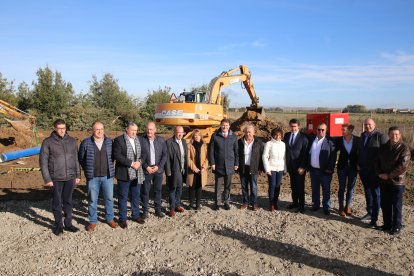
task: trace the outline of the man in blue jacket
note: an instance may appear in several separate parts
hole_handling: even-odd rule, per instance
[[[106,220],[109,226],[115,229],[118,225],[114,220],[113,197],[113,189],[114,166],[112,156],[112,140],[104,135],[104,126],[100,121],[95,121],[92,126],[93,134],[92,136],[85,139],[81,142],[78,154],[79,163],[80,163],[84,171],[85,176],[87,180],[88,194],[89,203],[88,208],[89,225],[86,229],[90,232],[95,230],[97,223],[97,206],[100,190],[102,187],[106,213]]]
[[[330,188],[336,160],[336,152],[334,142],[326,135],[327,131],[327,126],[324,122],[318,125],[316,137],[311,143],[309,162],[311,180],[312,198],[313,205],[311,211],[317,211],[320,207],[320,186],[322,186],[322,203],[325,215],[330,215],[331,202],[330,199]]]

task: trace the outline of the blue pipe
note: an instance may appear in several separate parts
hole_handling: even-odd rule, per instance
[[[6,153],[4,153],[0,154],[0,163],[17,159],[24,157],[35,155],[40,153],[40,146],[36,147],[35,147],[17,151]]]

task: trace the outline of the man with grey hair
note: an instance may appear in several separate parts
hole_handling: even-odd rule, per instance
[[[367,214],[361,219],[365,221],[370,221],[369,227],[377,227],[377,221],[380,208],[380,186],[378,178],[375,172],[375,164],[378,157],[378,152],[380,147],[388,142],[388,137],[376,129],[376,124],[372,118],[367,118],[364,122],[364,127],[365,131],[361,134],[359,145],[359,156],[358,161],[359,169],[359,173],[364,189],[366,201],[366,206]]]
[[[242,189],[242,204],[240,209],[244,210],[250,205],[253,211],[258,209],[257,202],[257,180],[259,172],[263,170],[263,165],[262,156],[264,148],[263,142],[255,136],[255,130],[253,125],[247,125],[244,130],[244,136],[238,140],[238,151],[239,163],[238,172],[239,172]],[[250,190],[250,196],[249,193],[249,188]]]
[[[137,132],[138,128],[136,124],[131,121],[126,128],[125,133],[115,138],[113,145],[113,157],[116,162],[115,171],[115,177],[117,178],[118,186],[118,198],[119,220],[119,226],[124,229],[127,228],[127,203],[129,191],[131,191],[131,200],[132,220],[140,224],[142,224],[146,221],[140,217],[139,207],[141,186],[144,180],[144,175],[141,164],[142,164],[141,157],[141,144],[140,140],[137,136]]]

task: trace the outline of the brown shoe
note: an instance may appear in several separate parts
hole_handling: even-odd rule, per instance
[[[244,210],[248,208],[248,205],[244,203],[244,205],[243,203],[240,207],[241,210]]]
[[[271,204],[269,208],[270,213],[271,212],[274,212],[275,210],[275,205]]]
[[[346,207],[345,210],[346,215],[351,216],[352,215],[352,211],[351,208]]]
[[[184,208],[180,206],[179,206],[175,208],[175,211],[180,213],[184,212]]]
[[[340,216],[345,217],[346,216],[344,207],[339,207],[339,211],[338,212]]]
[[[119,225],[122,229],[126,229],[128,226],[126,221],[119,221],[118,225],[119,223]]]
[[[118,224],[113,220],[112,220],[108,222],[108,225],[112,228],[117,228],[118,226]]]
[[[140,224],[144,224],[145,223],[145,219],[144,219],[140,217],[137,218],[132,221],[134,221]]]
[[[171,217],[175,217],[175,211],[174,210],[170,210],[169,215]]]
[[[260,208],[256,205],[253,205],[252,208],[253,211],[256,211]]]
[[[87,228],[88,233],[89,232],[93,232],[95,229],[97,225],[95,224],[89,224]]]

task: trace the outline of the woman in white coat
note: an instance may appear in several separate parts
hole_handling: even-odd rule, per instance
[[[271,140],[266,143],[262,157],[265,171],[268,177],[269,185],[268,193],[269,195],[269,210],[272,212],[278,209],[278,200],[280,192],[280,187],[282,178],[286,170],[286,148],[285,144],[282,140],[283,135],[283,131],[280,129],[273,129],[271,132]]]

